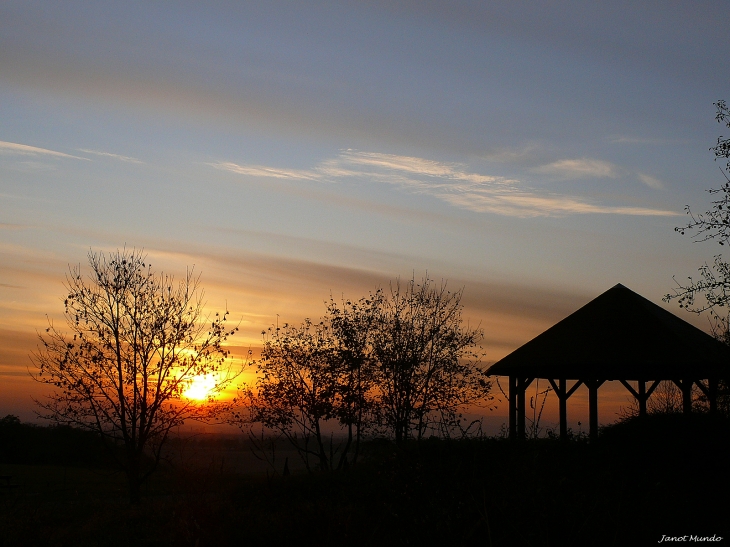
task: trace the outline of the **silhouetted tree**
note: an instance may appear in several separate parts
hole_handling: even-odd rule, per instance
[[[308,319],[300,326],[272,327],[262,332],[264,342],[261,359],[256,363],[257,377],[256,386],[243,386],[239,399],[242,404],[232,421],[244,426],[259,423],[287,439],[298,452],[308,470],[311,457],[317,458],[317,469],[326,470],[344,467],[352,450],[352,463],[356,462],[364,432],[374,424],[374,403],[375,369],[371,351],[372,328],[374,323],[377,299],[364,298],[356,302],[343,301],[341,305],[330,299],[325,316],[316,324]],[[331,431],[337,427],[346,432],[346,440],[335,445]],[[325,425],[330,432],[329,440],[324,430]]]
[[[720,253],[714,256],[712,265],[704,264],[699,268],[700,279],[689,277],[686,284],[676,282],[677,286],[672,293],[663,297],[666,302],[677,298],[680,308],[699,314],[708,311],[712,334],[720,341],[730,345],[730,275],[730,265]],[[695,215],[689,206],[684,207],[691,220],[685,225],[674,229],[683,235],[688,232],[693,232],[693,238],[697,241],[715,241],[723,247],[730,241],[730,179],[727,174],[730,169],[730,139],[720,135],[715,146],[711,147],[716,159],[726,160],[725,167],[720,169],[726,181],[718,188],[708,189],[709,193],[718,198],[711,202],[711,209],[703,213]],[[718,397],[718,410],[730,416],[730,387],[726,379],[720,381]],[[716,101],[716,121],[730,129],[730,110],[724,100]]]
[[[300,326],[284,325],[263,331],[264,341],[261,357],[256,364],[257,380],[255,386],[244,386],[239,399],[244,407],[233,419],[239,423],[259,423],[285,437],[299,453],[306,466],[310,470],[309,457],[315,457],[318,461],[317,467],[323,471],[332,468],[331,454],[334,449],[327,450],[326,434],[323,429],[324,423],[334,417],[337,396],[338,363],[335,358],[335,350],[330,330],[324,322],[314,324],[308,319]]]
[[[486,375],[486,369],[480,366],[480,355],[477,344],[483,335],[482,331],[464,326],[462,319],[462,290],[451,293],[443,282],[439,287],[427,276],[421,283],[411,280],[406,283],[397,280],[392,284],[388,293],[381,292],[373,296],[377,299],[377,315],[372,344],[372,353],[377,362],[379,402],[383,423],[390,431],[398,445],[412,436],[420,440],[429,429],[439,434],[448,436],[453,428],[461,428],[464,408],[488,400],[491,384]]]
[[[699,268],[700,279],[688,278],[688,282],[684,284],[678,282],[674,292],[665,296],[665,301],[677,299],[680,307],[696,313],[709,312],[713,323],[713,329],[720,337],[729,331],[728,315],[721,310],[730,304],[730,264],[719,254],[714,257],[712,267],[706,263]],[[674,229],[683,235],[688,232],[694,232],[693,237],[696,241],[715,241],[722,246],[726,245],[730,239],[730,180],[723,170],[726,182],[718,188],[708,189],[709,194],[719,197],[712,202],[712,208],[704,213],[695,215],[689,206],[684,207],[691,220],[685,225]],[[716,145],[710,149],[714,152],[715,158],[728,160],[724,169],[730,169],[730,139],[719,136]],[[730,129],[730,112],[724,101],[718,101],[715,105],[717,109],[716,120]]]
[[[374,294],[355,301],[345,300],[339,305],[331,297],[327,310],[325,320],[330,326],[333,338],[336,363],[336,387],[338,395],[335,402],[335,415],[347,430],[347,441],[342,453],[339,466],[345,464],[351,446],[353,450],[352,463],[357,463],[363,436],[376,423],[378,413],[377,396],[377,362],[373,355],[372,346],[374,331],[378,317],[379,305],[382,300],[382,291],[378,290]]]
[[[199,285],[199,277],[188,271],[184,279],[176,284],[173,277],[152,271],[141,251],[125,250],[109,254],[90,252],[88,256],[91,274],[83,277],[80,266],[70,268],[66,278],[65,316],[68,333],[60,332],[51,321],[44,333],[39,334],[40,346],[32,356],[38,371],[34,378],[53,387],[53,391],[45,401],[37,401],[42,410],[40,415],[61,424],[78,426],[98,432],[112,447],[121,443],[123,454],[119,461],[128,479],[131,503],[139,503],[141,485],[152,473],[160,460],[161,450],[172,428],[191,418],[201,418],[207,413],[206,405],[197,404],[182,395],[195,376],[218,373],[218,379],[211,391],[211,396],[220,391],[232,379],[230,368],[225,366],[229,352],[222,346],[235,329],[226,331],[225,323],[228,312],[211,320],[203,313],[203,292]]]
[[[396,281],[388,294],[380,289],[358,300],[329,301],[326,315],[317,323],[307,320],[300,326],[273,327],[263,332],[264,342],[261,359],[256,363],[257,379],[255,385],[243,386],[238,400],[239,406],[230,421],[244,427],[257,423],[286,438],[297,450],[309,470],[309,457],[316,457],[318,469],[344,468],[351,453],[353,463],[357,460],[363,436],[369,432],[386,432],[400,444],[410,438],[420,439],[428,430],[447,437],[455,430],[464,431],[464,411],[471,405],[482,404],[489,400],[490,383],[482,366],[477,346],[483,332],[463,326],[461,297],[462,291],[452,292],[427,278],[421,283]],[[346,439],[335,448],[332,433],[328,441],[324,428],[331,431],[339,426]]]

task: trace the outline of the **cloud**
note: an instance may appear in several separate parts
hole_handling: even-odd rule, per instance
[[[435,161],[423,158],[380,153],[364,152],[348,149],[340,152],[339,156],[324,161],[310,170],[293,170],[257,165],[241,165],[229,162],[210,163],[211,167],[247,176],[270,177],[279,179],[330,182],[340,182],[351,179],[390,184],[418,194],[431,196],[458,208],[479,213],[490,213],[516,217],[561,216],[572,214],[613,214],[647,216],[676,216],[676,212],[650,208],[604,205],[595,203],[580,197],[539,192],[526,186],[516,179],[470,172],[461,164]],[[575,176],[615,176],[615,168],[606,161],[585,160],[562,160],[541,168]]]
[[[651,176],[643,174],[639,174],[638,176],[641,182],[647,186],[653,189],[664,189],[664,185],[662,181]]]
[[[19,155],[24,155],[35,156],[39,155],[82,160],[87,161],[92,161],[87,158],[84,158],[50,150],[22,144],[0,141],[0,153]]]
[[[446,201],[457,207],[481,213],[491,212],[508,216],[525,217],[550,216],[563,216],[571,214],[613,214],[639,216],[678,216],[676,212],[657,209],[623,206],[608,206],[594,204],[576,197],[555,195],[539,195],[535,193],[515,191],[511,192],[495,192],[488,190],[475,189],[471,191],[440,196]]]
[[[412,269],[412,259],[399,261],[397,257],[385,256],[381,253],[339,245],[335,255],[348,255],[348,260],[337,264],[320,261],[250,252],[243,254],[229,251],[224,248],[196,247],[187,246],[174,249],[152,246],[147,249],[155,265],[160,266],[159,262],[174,262],[178,271],[188,264],[196,264],[203,273],[203,281],[212,309],[226,300],[233,317],[242,317],[240,338],[234,340],[235,344],[259,346],[260,331],[276,320],[297,323],[306,317],[319,318],[325,311],[324,303],[331,295],[335,300],[365,296],[377,287],[388,288],[400,271],[401,279],[409,279],[413,274],[419,281],[425,272]],[[451,290],[464,289],[464,319],[474,326],[479,325],[485,332],[484,345],[489,361],[501,358],[588,302],[595,295],[578,289],[569,289],[501,280],[486,281],[478,276],[451,274],[445,278]],[[444,279],[440,273],[449,267],[429,268],[429,273],[437,284]],[[361,254],[360,260],[353,260],[355,254]],[[280,238],[275,233],[267,237]]]
[[[250,176],[271,177],[279,179],[302,180],[321,180],[321,175],[315,172],[304,170],[292,170],[256,165],[241,165],[230,162],[215,162],[207,164],[217,169],[239,174]]]
[[[534,169],[535,172],[548,174],[552,174],[567,178],[580,178],[584,177],[601,178],[613,178],[617,176],[616,167],[608,162],[585,158],[580,159],[566,159],[557,161]]]
[[[140,164],[145,163],[135,158],[112,153],[92,150],[90,149],[77,149],[81,152],[105,157],[109,157],[117,160],[131,163]]]
[[[360,152],[351,150],[347,150],[342,152],[337,161],[340,163],[369,168],[382,175],[382,171],[386,170],[385,180],[389,177],[418,186],[418,181],[402,174],[418,177],[428,177],[429,180],[442,179],[446,181],[458,181],[478,184],[483,183],[506,183],[511,182],[502,177],[482,175],[463,171],[460,165],[455,163],[445,163],[421,158],[388,154]]]

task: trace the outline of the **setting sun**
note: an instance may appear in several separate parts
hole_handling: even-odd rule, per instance
[[[198,376],[192,379],[188,388],[184,391],[183,396],[190,399],[200,400],[201,401],[207,399],[210,393],[216,386],[216,381],[213,375],[210,374],[202,376]]]

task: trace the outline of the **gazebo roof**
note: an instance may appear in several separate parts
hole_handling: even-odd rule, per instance
[[[730,378],[730,348],[699,329],[620,284],[619,283],[578,310],[494,364],[487,372],[492,375],[546,378],[625,380],[664,380],[690,378]]]

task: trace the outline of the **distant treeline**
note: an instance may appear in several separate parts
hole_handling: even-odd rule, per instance
[[[46,464],[91,467],[105,467],[113,464],[113,460],[108,450],[104,447],[98,434],[93,432],[67,426],[42,426],[21,422],[17,416],[8,415],[0,419],[0,464]]]

